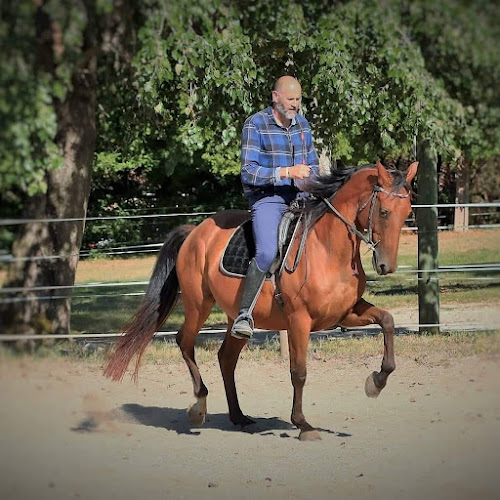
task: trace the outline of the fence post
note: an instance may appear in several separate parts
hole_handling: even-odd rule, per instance
[[[462,157],[457,165],[456,180],[456,192],[455,203],[468,203],[469,199],[469,167]],[[468,230],[469,220],[469,207],[456,207],[454,215],[454,231],[464,231]]]
[[[440,321],[439,289],[438,258],[438,228],[437,207],[417,208],[416,216],[418,231],[418,270],[419,325],[439,325]],[[419,148],[417,156],[419,161],[417,180],[419,204],[425,204],[436,205],[438,200],[438,186],[437,155],[428,140],[424,140]],[[419,333],[431,333],[438,334],[440,330],[439,326],[419,326]]]
[[[281,356],[282,358],[286,358],[289,354],[288,337],[287,330],[281,330],[279,331],[280,341],[280,350]]]

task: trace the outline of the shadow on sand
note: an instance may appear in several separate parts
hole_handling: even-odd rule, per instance
[[[193,427],[190,423],[185,409],[162,407],[143,406],[135,403],[129,403],[123,405],[118,409],[107,412],[88,412],[87,417],[70,430],[75,432],[84,433],[97,432],[101,431],[103,422],[108,422],[136,424],[174,431],[178,434],[197,435],[201,433],[197,427]],[[227,432],[245,432],[251,434],[258,434],[262,436],[278,436],[284,438],[295,438],[299,435],[297,429],[290,423],[275,417],[252,418],[256,423],[243,428],[232,424],[227,413],[208,414],[202,429],[215,429]],[[351,434],[321,428],[317,428],[318,432],[334,435],[341,438],[350,437]]]

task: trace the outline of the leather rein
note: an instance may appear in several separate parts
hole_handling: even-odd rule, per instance
[[[369,248],[369,250],[376,251],[376,247],[381,241],[373,242],[373,216],[375,207],[375,203],[379,192],[389,195],[401,198],[408,198],[411,194],[402,194],[388,191],[377,185],[375,185],[369,198],[360,207],[357,212],[358,216],[370,203],[370,207],[368,221],[368,236],[366,236],[356,228],[355,224],[350,223],[331,203],[327,198],[323,198],[323,200],[332,212],[347,226],[349,230],[367,244]]]
[[[377,197],[379,192],[392,196],[403,198],[408,198],[410,194],[402,194],[388,191],[384,189],[379,185],[375,185],[369,198],[361,206],[356,213],[359,214],[370,204],[370,208],[368,222],[368,237],[356,228],[355,224],[350,223],[332,204],[327,198],[322,198],[325,203],[334,214],[347,226],[349,230],[367,244],[370,250],[376,253],[376,247],[381,241],[373,242],[373,216]],[[301,237],[298,250],[291,268],[287,264],[287,260],[291,245],[287,251],[280,267],[278,275],[281,275],[284,268],[291,274],[295,271],[300,261],[304,250],[308,232],[306,225]],[[292,237],[292,242],[300,224],[303,214],[301,214]]]

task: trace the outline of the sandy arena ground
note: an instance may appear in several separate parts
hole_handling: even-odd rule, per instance
[[[500,356],[490,355],[451,359],[432,352],[426,360],[398,357],[398,367],[378,400],[365,397],[363,387],[366,376],[380,365],[380,358],[310,360],[304,410],[309,422],[321,430],[322,442],[299,442],[297,430],[289,423],[292,395],[287,362],[241,360],[236,373],[242,409],[258,421],[252,432],[242,432],[229,422],[222,382],[215,357],[200,367],[209,390],[207,422],[203,428],[190,428],[185,409],[192,402],[190,377],[183,363],[175,361],[163,366],[143,365],[138,386],[128,381],[118,385],[103,378],[99,364],[63,359],[0,361],[0,388],[2,399],[0,414],[0,498],[8,500],[27,499],[186,499],[203,498],[226,499],[324,499],[328,498],[405,499],[495,499],[500,497]]]

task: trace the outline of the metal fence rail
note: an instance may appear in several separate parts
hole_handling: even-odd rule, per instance
[[[75,289],[113,288],[118,287],[141,286],[147,285],[149,281],[137,281],[133,282],[111,282],[83,283],[66,286],[13,287],[0,288],[0,304],[33,300],[59,300],[66,299],[70,296],[74,299],[86,299],[90,298],[101,299],[114,297],[137,296],[143,295],[144,292],[89,294],[74,295],[50,294],[38,295],[38,293],[58,290],[71,292]],[[0,219],[0,226],[18,225],[38,222],[41,223],[91,221],[104,221],[126,219],[142,219],[209,216],[216,212],[179,212],[181,213],[131,215],[75,218],[17,219]],[[493,281],[500,280],[495,274],[500,271],[500,263],[495,262],[486,264],[470,264],[451,266],[442,266],[431,271],[438,273],[482,273],[486,276],[461,277],[460,280]],[[95,255],[126,255],[151,253],[156,252],[163,243],[149,243],[140,245],[122,245],[103,249],[104,251],[95,251]],[[94,254],[94,250],[88,249],[75,254],[23,257],[16,258],[9,254],[0,255],[0,264],[6,264],[17,261],[38,261],[88,257]],[[426,208],[465,208],[492,207],[496,209],[500,207],[500,202],[489,203],[445,204],[428,205],[422,204],[413,205],[413,209]],[[404,280],[413,282],[419,279],[417,275],[422,270],[414,269],[401,269],[394,274],[399,275],[415,275]],[[499,228],[500,224],[468,225],[469,228]],[[23,294],[27,292],[35,294],[29,297],[23,296],[6,297],[4,296]],[[418,227],[404,227],[402,231],[418,231]],[[120,335],[119,333],[113,334],[98,333],[93,335],[99,336]],[[176,332],[161,332],[161,335],[167,336]],[[81,334],[67,337],[83,339]],[[448,230],[450,226],[441,226],[437,229]],[[448,324],[426,326],[451,327]],[[418,328],[418,325],[408,325],[404,328]],[[0,340],[8,340],[8,336],[0,335]],[[378,281],[369,279],[367,283],[378,283]],[[60,339],[65,337],[57,335],[53,337]],[[477,215],[491,215],[490,212]],[[29,339],[25,335],[21,339]],[[43,336],[44,339],[52,336]],[[464,327],[463,324],[456,327]]]
[[[56,340],[94,341],[103,342],[114,342],[116,338],[123,336],[123,332],[99,333],[92,333],[60,335],[54,334],[35,335],[13,334],[0,334],[0,342],[26,341],[31,340],[37,341]],[[418,333],[420,327],[439,327],[444,331],[451,331],[472,332],[481,331],[488,332],[497,330],[496,326],[478,322],[476,323],[452,323],[424,324],[410,323],[395,327],[395,335],[409,335]],[[371,336],[376,336],[382,333],[382,329],[377,325],[371,325],[362,327],[328,329],[311,332],[311,339],[346,339],[354,337]],[[255,329],[254,335],[249,343],[261,343],[262,341],[279,340],[279,331]],[[207,337],[223,339],[228,328],[207,328],[200,330],[199,334],[202,338]],[[155,332],[153,339],[172,338],[177,334],[178,330]]]
[[[64,290],[86,288],[105,288],[116,287],[139,286],[146,286],[150,281],[140,281],[118,282],[100,282],[80,283],[72,285],[59,285],[28,287],[8,287],[0,288],[0,295],[5,294],[12,294],[30,291],[33,292],[53,290]],[[449,273],[482,272],[500,272],[500,262],[496,263],[478,264],[449,265],[441,266],[437,269],[427,270],[425,272]],[[415,275],[424,271],[417,269],[407,268],[403,267],[392,275],[412,274]],[[377,282],[377,280],[367,280],[370,282]],[[500,279],[500,275],[498,278],[487,278],[490,279]],[[94,297],[97,295],[91,295],[88,297]],[[68,298],[68,296],[64,296],[60,298]],[[130,295],[128,294],[116,294],[119,295]],[[106,297],[111,295],[102,295]],[[410,280],[418,279],[417,277]]]
[[[19,225],[31,223],[78,222],[83,221],[87,222],[94,221],[121,220],[126,219],[138,219],[161,218],[200,216],[206,216],[215,214],[217,212],[211,211],[209,212],[191,212],[146,214],[134,215],[106,216],[102,216],[74,218],[20,218],[0,219],[0,226],[4,226]],[[416,204],[412,205],[412,209],[419,208],[463,208],[486,207],[491,207],[500,208],[500,202],[486,202],[482,203],[455,203],[433,204]]]

